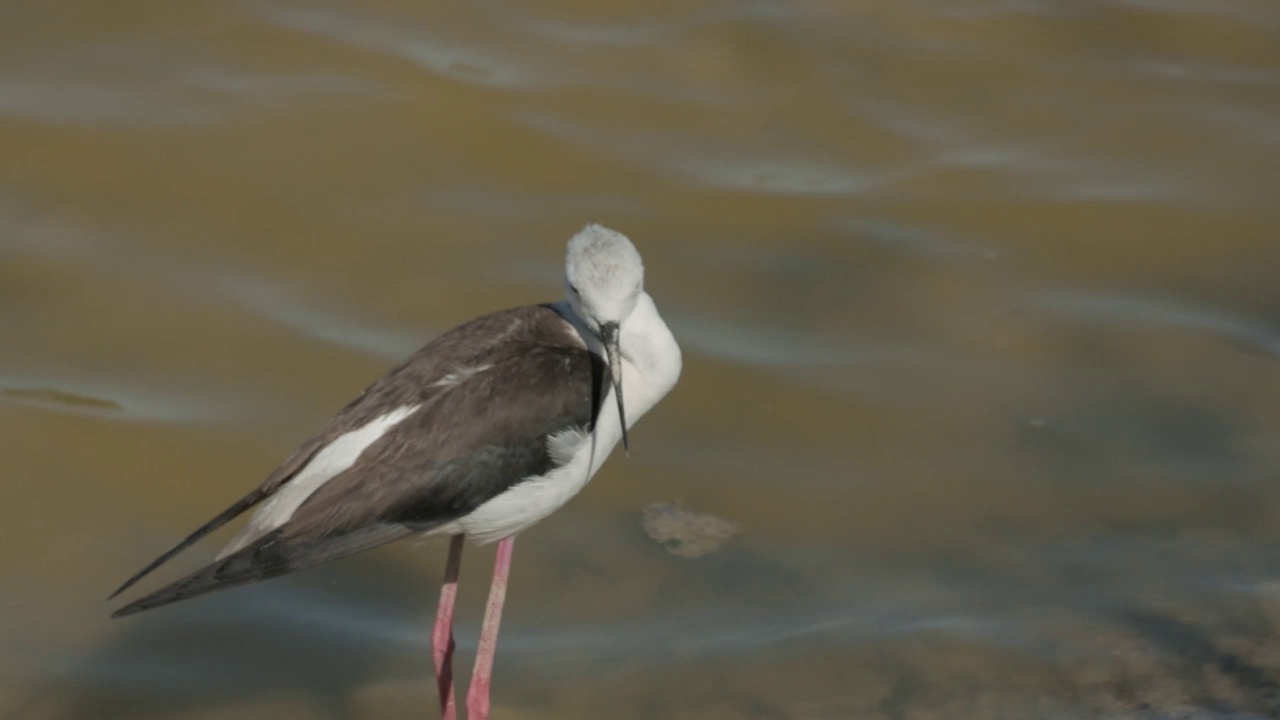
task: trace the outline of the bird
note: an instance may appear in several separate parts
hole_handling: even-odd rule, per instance
[[[619,442],[629,455],[628,430],[674,388],[683,369],[681,349],[644,286],[644,264],[628,236],[593,222],[572,236],[565,249],[564,300],[515,307],[484,314],[440,334],[376,380],[325,423],[259,485],[124,582],[110,597],[116,597],[185,549],[253,507],[254,513],[208,565],[114,611],[114,619],[209,593],[281,576],[409,537],[449,539],[449,551],[432,634],[432,648],[442,718],[453,720],[456,710],[452,676],[453,616],[464,540],[479,546],[497,542],[493,573],[467,698],[468,718],[484,720],[489,716],[491,674],[516,535],[569,502],[593,477]]]

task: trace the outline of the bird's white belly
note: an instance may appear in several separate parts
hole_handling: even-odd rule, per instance
[[[596,432],[593,451],[593,437],[576,431],[568,431],[550,440],[551,454],[557,466],[546,474],[522,480],[503,493],[487,501],[470,513],[432,534],[464,534],[476,544],[487,544],[515,534],[531,526],[560,508],[582,489],[596,472],[617,440],[608,441],[608,433]]]
[[[569,431],[551,439],[549,448],[556,467],[544,475],[528,478],[481,505],[468,515],[430,531],[429,536],[464,534],[479,545],[494,542],[524,530],[563,506],[584,487],[599,469],[621,438],[621,423],[611,387],[603,399],[593,434]],[[626,401],[627,425],[630,429],[673,387],[679,376],[682,362],[678,346],[647,295],[643,295],[637,311],[623,330],[623,394]],[[593,336],[584,335],[584,342],[600,355],[604,350]],[[643,363],[632,362],[627,356],[627,348],[642,352]]]
[[[543,475],[524,479],[505,492],[485,502],[469,514],[429,533],[435,535],[463,533],[476,544],[484,544],[497,541],[526,529],[562,507],[586,485],[599,469],[621,438],[621,425],[611,387],[603,398],[594,433],[588,434],[574,430],[566,431],[549,439],[549,449],[555,468]],[[631,372],[624,374],[624,398],[636,397],[636,414],[628,413],[629,428],[653,405],[651,392],[642,375],[633,368],[628,368]]]

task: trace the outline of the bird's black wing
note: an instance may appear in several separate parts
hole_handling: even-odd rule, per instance
[[[351,467],[328,480],[300,505],[285,524],[219,561],[116,612],[116,617],[217,590],[277,576],[358,552],[457,519],[524,479],[547,472],[552,466],[547,440],[554,434],[572,428],[587,430],[593,426],[603,394],[605,375],[602,360],[577,343],[576,337],[543,333],[505,339],[480,355],[487,369],[458,381],[414,397],[403,394],[392,401],[420,402],[420,408],[364,450]],[[556,316],[544,319],[563,334],[565,324]],[[558,336],[561,342],[540,342]]]

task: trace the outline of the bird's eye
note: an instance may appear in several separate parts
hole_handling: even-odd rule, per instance
[[[570,283],[569,288],[572,293],[576,295],[580,294],[578,289],[575,285],[571,284]]]

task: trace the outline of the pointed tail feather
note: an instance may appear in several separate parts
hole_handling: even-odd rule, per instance
[[[173,557],[210,533],[218,529],[260,501],[269,494],[265,489],[260,487],[241,499],[195,531],[175,546],[157,558],[127,580],[106,599],[110,600],[129,588]]]
[[[114,612],[111,617],[118,618],[205,594],[283,575],[298,570],[327,562],[384,544],[409,535],[411,530],[401,525],[378,524],[341,535],[322,537],[313,541],[300,541],[283,538],[280,529],[272,532],[251,545],[223,559],[216,561],[181,579]]]

